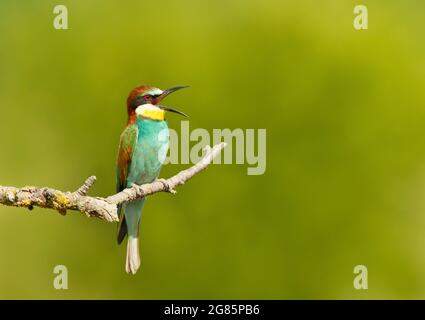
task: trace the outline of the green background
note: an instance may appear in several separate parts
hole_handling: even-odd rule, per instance
[[[307,1],[257,0],[101,1],[63,0],[69,11],[69,30],[53,29],[53,8],[59,1],[0,1],[0,134],[1,140],[0,185],[39,185],[74,191],[90,174],[99,177],[91,195],[106,196],[115,192],[115,162],[119,136],[125,124],[125,100],[131,88],[142,83],[165,88],[181,84],[192,87],[167,98],[167,104],[190,114],[190,128],[267,128],[267,172],[262,176],[247,176],[247,165],[214,165],[178,190],[178,195],[160,194],[150,197],[145,207],[141,235],[142,268],[135,277],[125,274],[125,247],[115,245],[116,225],[71,212],[64,217],[49,210],[0,207],[0,298],[113,299],[226,299],[304,299],[425,298],[425,34],[424,3],[420,1]],[[353,6],[362,3],[369,8],[369,30],[359,32],[353,28]],[[60,263],[69,267],[69,290],[55,290],[53,268]],[[353,289],[354,265],[367,265],[369,273],[369,290]],[[164,178],[176,173],[187,165],[167,165],[161,173]],[[170,127],[179,128],[180,117],[170,115]]]

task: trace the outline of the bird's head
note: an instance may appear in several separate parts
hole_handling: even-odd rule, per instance
[[[162,100],[171,93],[176,91],[188,87],[186,86],[179,86],[171,88],[166,90],[162,90],[158,88],[146,85],[144,85],[135,88],[131,91],[127,99],[127,104],[128,122],[133,124],[136,120],[137,114],[142,116],[146,115],[147,119],[152,115],[157,115],[161,113],[163,118],[164,111],[168,111],[180,114],[186,116],[185,114],[172,108],[159,105]],[[139,108],[138,112],[135,111]]]

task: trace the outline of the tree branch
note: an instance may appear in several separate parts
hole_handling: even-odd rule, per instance
[[[203,157],[198,163],[187,169],[168,179],[159,179],[151,183],[142,185],[135,185],[109,197],[104,198],[87,196],[87,193],[96,181],[96,177],[90,176],[79,189],[73,192],[64,192],[54,189],[46,187],[41,188],[37,187],[25,187],[21,188],[0,186],[0,204],[18,207],[25,207],[31,210],[35,207],[48,208],[57,210],[61,214],[65,215],[67,210],[79,211],[85,214],[89,217],[96,217],[111,222],[118,221],[117,208],[121,204],[148,196],[158,192],[166,192],[175,193],[175,188],[183,184],[194,176],[208,167],[212,161],[221,151],[227,145],[224,143],[219,143],[212,148],[209,146],[205,147]]]

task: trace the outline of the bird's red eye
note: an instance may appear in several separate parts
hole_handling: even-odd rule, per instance
[[[144,97],[145,101],[150,101],[152,98],[152,96],[150,95],[145,95]]]

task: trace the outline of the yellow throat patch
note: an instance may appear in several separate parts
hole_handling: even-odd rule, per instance
[[[165,117],[165,111],[161,109],[156,106],[152,105],[148,104],[150,105],[145,105],[139,106],[136,110],[137,115],[147,119],[159,121],[163,121]]]

